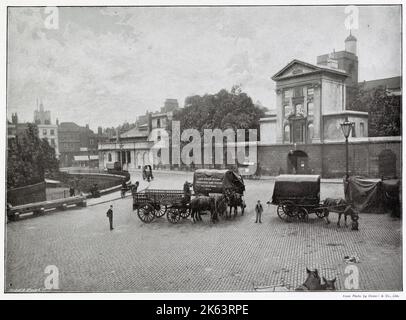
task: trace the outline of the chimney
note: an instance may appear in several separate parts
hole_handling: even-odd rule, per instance
[[[148,129],[149,134],[152,130],[152,114],[150,113],[148,113],[147,117]]]
[[[57,117],[56,120],[56,125],[59,126],[59,121]]]
[[[18,122],[18,120],[17,113],[13,113],[12,116],[12,122],[13,124],[17,124]]]

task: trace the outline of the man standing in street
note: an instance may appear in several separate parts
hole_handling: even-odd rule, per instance
[[[261,203],[260,200],[258,200],[255,208],[256,214],[256,219],[255,223],[257,223],[259,220],[259,223],[263,223],[261,221],[262,211],[263,213],[263,208]]]
[[[113,227],[113,205],[110,205],[110,208],[108,209],[107,214],[106,214],[109,219],[110,229],[111,230],[115,229]]]

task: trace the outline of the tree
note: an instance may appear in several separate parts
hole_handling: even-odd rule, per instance
[[[259,119],[264,116],[264,110],[253,104],[252,100],[247,94],[243,92],[240,86],[233,86],[230,92],[224,89],[215,94],[206,94],[203,96],[196,95],[185,98],[185,108],[178,110],[174,115],[174,120],[180,121],[181,130],[192,128],[197,129],[202,135],[204,129],[214,129],[218,128],[223,130],[231,128],[235,130],[240,129],[259,129]]]
[[[12,188],[24,186],[37,183],[44,181],[45,177],[54,177],[58,174],[59,168],[59,163],[55,155],[55,150],[50,146],[46,140],[39,139],[36,125],[29,124],[27,130],[23,133],[18,135],[15,139],[9,140],[8,147],[7,170],[7,187]]]
[[[375,88],[371,90],[363,90],[362,86],[358,91],[355,99],[350,107],[353,110],[368,112],[369,113],[368,134],[370,136],[397,136],[401,135],[401,96],[389,95],[387,91],[383,88]]]

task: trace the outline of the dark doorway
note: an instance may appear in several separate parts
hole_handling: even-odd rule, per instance
[[[308,163],[308,156],[304,151],[298,150],[294,150],[296,151],[290,151],[288,154],[288,159],[287,172],[290,174],[306,174],[309,172]]]
[[[380,153],[378,157],[379,169],[379,176],[385,178],[392,178],[396,177],[396,160],[397,162],[396,156],[391,150],[387,149],[385,149]]]

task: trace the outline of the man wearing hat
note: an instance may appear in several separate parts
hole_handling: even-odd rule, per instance
[[[110,207],[107,212],[106,214],[109,219],[110,229],[111,230],[115,229],[113,227],[113,205],[110,205]]]

